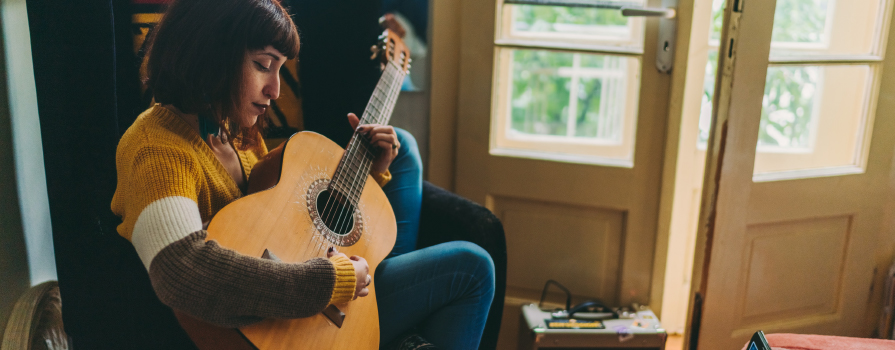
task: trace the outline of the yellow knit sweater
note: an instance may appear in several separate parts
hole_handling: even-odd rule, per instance
[[[209,147],[192,127],[177,115],[163,107],[156,105],[141,114],[123,136],[118,146],[116,157],[118,185],[111,204],[112,211],[124,220],[118,227],[119,234],[131,241],[138,217],[149,204],[161,199],[171,197],[184,197],[196,202],[202,222],[208,222],[218,211],[242,195],[239,188]],[[341,255],[330,259],[333,265],[336,281],[330,303],[348,302],[354,295],[356,281],[352,263]],[[236,150],[247,180],[254,165],[268,151],[262,140],[257,146],[244,150]],[[388,181],[389,173],[374,177],[381,184]]]

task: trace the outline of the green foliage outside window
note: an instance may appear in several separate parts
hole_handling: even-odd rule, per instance
[[[513,54],[513,77],[511,111],[511,128],[525,134],[556,135],[561,136],[566,135],[569,97],[570,93],[570,78],[557,75],[559,67],[572,67],[573,54],[547,51],[525,50],[516,50]]]
[[[818,66],[776,66],[768,69],[762,108],[758,145],[788,148],[811,148],[812,120],[815,115],[814,107],[822,71]],[[821,43],[825,41],[828,6],[832,6],[832,0],[777,0],[772,40],[774,44],[787,43]],[[711,106],[718,61],[717,50],[712,50],[709,55],[704,86],[703,106],[700,117],[699,128],[699,144],[705,144],[708,138],[711,114]],[[716,40],[720,38],[720,32],[722,28],[724,6],[722,0],[715,0],[713,4],[713,13],[711,38]]]
[[[568,75],[561,76],[558,71],[563,67],[572,67],[574,55],[580,55],[581,67],[601,67],[620,62],[618,57],[531,50],[517,50],[513,52],[511,119],[511,128],[520,133],[546,135],[566,136],[568,132],[569,102],[572,80]],[[821,72],[818,67],[773,67],[768,70],[758,145],[785,147],[810,147],[814,101]],[[514,30],[534,32],[563,32],[562,25],[575,25],[579,28],[607,26],[626,26],[628,22],[618,11],[612,10],[565,7],[515,5],[514,10]],[[772,37],[774,43],[824,43],[829,10],[833,0],[778,0]],[[613,132],[620,122],[620,116],[607,115],[606,108],[601,109],[601,99],[605,94],[607,78],[580,78],[579,84],[574,136],[583,137],[614,138]],[[699,143],[707,142],[710,124],[711,108],[717,64],[717,50],[712,50],[709,55],[704,84],[703,106],[699,126]],[[724,0],[714,0],[711,39],[719,40],[723,19]],[[624,98],[623,94],[613,98]]]
[[[526,5],[516,5],[514,8],[515,19],[514,24],[514,29],[521,31],[540,32],[559,32],[563,31],[556,28],[556,24],[569,24],[587,26],[627,26],[627,18],[623,17],[618,10],[614,10],[574,7],[561,7]]]
[[[825,41],[827,16],[828,10],[831,0],[779,0],[776,7],[772,37],[773,42],[784,43],[821,43]]]
[[[818,67],[804,66],[779,66],[768,69],[763,101],[758,144],[764,146],[774,146],[796,148],[806,148],[811,147],[810,141],[812,119],[817,89],[817,82],[822,70]]]
[[[569,136],[613,140],[619,141],[625,96],[624,84],[626,68],[625,58],[603,55],[581,54],[534,50],[515,50],[513,54],[512,71],[511,129],[519,133],[539,135]],[[575,110],[570,112],[570,100],[572,89],[571,71],[575,66],[576,55],[579,70],[598,69],[606,76],[579,76]],[[617,102],[604,107],[603,96],[608,96]],[[574,114],[574,130],[570,131],[568,122],[569,114]]]
[[[825,41],[826,27],[829,7],[833,0],[777,0],[772,37],[774,43],[821,43]],[[711,28],[711,39],[719,41],[723,20],[725,0],[714,0]]]

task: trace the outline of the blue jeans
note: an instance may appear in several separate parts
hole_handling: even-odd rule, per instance
[[[381,344],[385,344],[406,331],[417,328],[426,339],[443,349],[477,349],[494,295],[494,264],[489,254],[479,246],[469,242],[455,241],[416,250],[422,192],[422,167],[416,141],[407,131],[396,128],[401,147],[398,155],[389,168],[393,179],[383,188],[392,205],[398,225],[396,244],[391,254],[378,267],[374,275],[380,322]]]
[[[389,171],[392,175],[392,179],[383,189],[392,206],[396,218],[398,234],[394,248],[388,257],[392,257],[416,250],[422,199],[422,163],[415,138],[407,131],[399,128],[395,128],[400,146],[398,154],[389,167]]]

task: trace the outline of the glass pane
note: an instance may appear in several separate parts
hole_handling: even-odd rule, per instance
[[[712,0],[712,17],[710,33],[710,41],[715,45],[713,46],[718,46],[718,41],[720,40],[723,23],[724,8],[726,3],[724,0]],[[784,0],[777,0],[780,1],[786,1]]]
[[[773,42],[779,44],[823,44],[829,41],[828,25],[833,16],[830,11],[835,0],[783,0],[778,2],[776,7],[772,37]]]
[[[880,5],[878,0],[860,0],[849,3],[841,0],[777,0],[771,55],[865,54],[869,53],[874,32],[873,27],[877,23],[874,11]],[[789,94],[782,86],[766,86],[765,112],[758,146],[773,146],[796,147],[807,142],[808,132],[808,116],[799,113],[808,113],[812,105],[804,105],[806,96]],[[725,0],[713,0],[710,42],[713,48],[709,53],[699,125],[699,146],[704,147],[707,142],[711,120],[711,109],[717,63],[717,48],[722,25]],[[793,84],[806,87],[804,94],[814,93],[816,87],[812,77],[817,77],[819,73],[816,68],[803,68],[769,70],[769,76],[776,75],[778,79],[768,80],[768,84]],[[839,32],[851,34],[850,39],[855,42],[851,51],[841,43],[837,46],[830,42]],[[839,22],[834,20],[837,15],[840,19],[865,17],[866,21],[859,25],[841,26],[836,28],[838,32],[833,31],[833,26]],[[870,34],[865,38],[860,37],[860,33]],[[767,100],[768,95],[777,102]],[[847,9],[844,4],[850,4]]]
[[[867,115],[866,107],[869,95],[872,68],[868,65],[833,65],[829,66],[772,66],[768,68],[758,140],[754,174],[763,174],[786,171],[827,168],[857,165],[858,156],[863,146]]]
[[[878,0],[785,0],[777,2],[772,37],[773,38],[771,56],[826,55],[858,55],[875,54],[875,45],[877,41],[877,29],[881,18],[880,13],[882,2]]]
[[[512,91],[510,137],[523,138],[527,135],[549,135],[570,138],[586,138],[613,143],[621,142],[621,121],[624,115],[627,73],[626,61],[623,57],[545,51],[519,50],[514,52],[512,66]]]
[[[698,137],[698,147],[702,149],[706,147],[710,132],[713,103],[713,97],[715,85],[718,60],[718,51],[717,49],[708,51],[708,58],[705,69],[705,74],[701,104],[700,115],[698,125],[699,130]]]
[[[797,65],[768,67],[758,139],[755,174],[857,165],[859,151],[862,145],[867,112],[864,107],[869,99],[870,65],[807,66]],[[710,131],[712,104],[717,63],[717,52],[710,52],[706,73],[699,123],[698,146],[705,149]]]
[[[875,99],[870,90],[875,64],[853,65],[816,65],[779,64],[768,67],[760,122],[754,173],[759,181],[796,176],[813,176],[817,172],[764,176],[769,174],[804,170],[838,168],[860,165],[861,154],[867,141],[864,137],[871,119],[866,108]],[[771,58],[784,56],[853,55],[875,54],[875,43],[882,39],[876,34],[881,22],[878,12],[881,5],[880,0],[861,0],[849,2],[842,0],[777,0],[771,50]],[[715,79],[718,61],[718,43],[722,25],[724,6],[724,0],[713,0],[713,12],[709,37],[710,48],[706,68],[699,123],[698,146],[704,150],[709,135]],[[823,174],[833,174],[838,172],[822,170]]]
[[[625,38],[630,35],[629,22],[628,18],[622,16],[619,10],[573,7],[559,7],[524,5],[515,5],[513,13],[513,31],[517,33],[527,32],[577,34],[593,36],[621,37]]]
[[[572,54],[531,51],[516,51],[513,56],[513,93],[511,115],[512,121],[510,129],[518,133],[548,135],[565,135],[567,123],[567,109],[569,97],[569,77],[562,77],[557,75],[557,66],[564,65],[571,65]]]
[[[797,150],[810,150],[812,146],[817,118],[816,108],[821,71],[819,66],[779,66],[768,68],[759,133],[758,144],[759,149],[766,148]]]
[[[541,158],[550,159],[562,158],[569,162],[568,155],[625,160],[632,161],[641,64],[639,57],[533,50],[501,49],[498,70],[500,85],[495,87],[496,112],[492,130],[493,154],[496,148],[505,154],[507,149],[541,153]],[[581,162],[600,163],[594,159]]]
[[[880,15],[883,2],[879,0],[777,0],[772,37],[771,56],[859,55],[877,54],[875,45],[878,41],[878,28],[882,19]],[[720,37],[725,0],[713,0],[713,14],[709,41],[717,47]]]
[[[575,7],[529,5],[504,5],[504,12],[504,37],[534,40],[560,40],[568,42],[642,47],[642,37],[644,22],[642,18],[630,17],[623,17],[618,9],[606,9]],[[611,1],[638,6],[642,6],[643,1],[617,1]]]

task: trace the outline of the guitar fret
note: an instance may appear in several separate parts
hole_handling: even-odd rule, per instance
[[[378,154],[379,150],[369,144],[367,139],[356,134],[352,138],[351,145],[343,156],[331,181],[332,188],[343,194],[353,205],[357,204],[367,179],[373,161]],[[394,109],[394,104],[399,94],[404,75],[402,68],[393,62],[389,62],[386,67],[372,93],[361,119],[361,124],[387,124]]]

